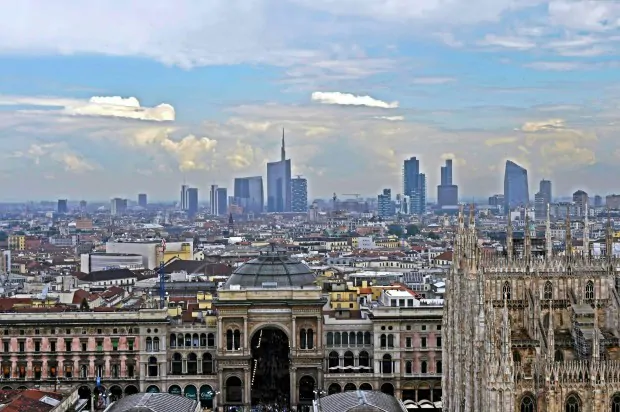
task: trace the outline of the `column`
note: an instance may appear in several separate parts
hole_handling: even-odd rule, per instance
[[[248,335],[248,321],[247,316],[246,314],[243,318],[243,339],[242,344],[240,341],[240,346],[243,351],[245,352],[250,350],[251,343],[249,338]]]
[[[322,342],[323,334],[323,330],[322,317],[320,314],[317,318],[317,331],[315,334],[315,349],[321,351],[322,353],[323,345],[323,340]]]
[[[290,398],[289,396],[291,406],[295,408],[298,403],[297,396],[298,392],[297,387],[297,368],[296,366],[292,366],[290,372]]]
[[[197,373],[198,375],[202,375],[203,374],[202,367],[203,362],[202,361],[202,356],[197,356]]]
[[[244,379],[243,383],[244,391],[242,399],[243,399],[244,405],[244,410],[245,410],[249,411],[251,404],[251,373],[250,368],[246,367],[244,369]]]
[[[291,339],[291,343],[292,349],[297,350],[297,333],[296,320],[296,316],[293,315],[292,318],[292,328],[291,335],[292,333]]]
[[[223,337],[225,333],[225,331],[223,331],[222,323],[222,319],[218,317],[218,329],[217,334],[218,338],[217,347],[218,345],[218,350],[222,350],[224,348],[223,341]]]

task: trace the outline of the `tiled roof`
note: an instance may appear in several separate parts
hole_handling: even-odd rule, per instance
[[[33,389],[26,390],[4,390],[0,391],[0,404],[3,412],[22,412],[26,411],[31,412],[47,412],[52,410],[57,405],[54,405],[55,401],[59,401],[62,400],[62,396],[58,394],[49,392],[45,392]],[[49,400],[46,403],[45,399]]]
[[[398,401],[395,397],[378,391],[365,391],[357,390],[334,394],[324,397],[319,400],[321,412],[374,412],[378,411],[387,412],[405,412],[406,409],[402,403]]]
[[[114,403],[107,412],[168,412],[172,411],[177,412],[193,412],[198,410],[198,402],[181,396],[164,393],[141,393],[127,396]]]

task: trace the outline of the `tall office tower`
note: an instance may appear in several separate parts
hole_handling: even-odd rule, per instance
[[[113,198],[111,201],[111,214],[114,216],[120,216],[124,214],[126,212],[127,208],[127,199],[117,198]]]
[[[59,199],[57,203],[57,212],[60,214],[66,214],[68,211],[67,199]]]
[[[395,212],[395,205],[391,197],[391,189],[383,189],[382,194],[379,194],[377,198],[377,215],[382,218],[388,218],[394,216]]]
[[[264,207],[264,200],[263,179],[261,175],[252,177],[236,178],[234,181],[234,197],[236,205],[243,208],[243,213],[251,213],[258,214],[263,213]]]
[[[210,190],[210,214],[214,216],[218,216],[219,215],[218,206],[219,208],[218,195],[218,186],[216,185],[211,185]]]
[[[426,176],[420,172],[419,160],[417,160],[415,156],[409,159],[404,161],[403,174],[403,195],[410,197],[411,201],[410,207],[411,213],[420,215],[425,213],[426,209]]]
[[[147,200],[147,194],[139,194],[138,197],[138,205],[141,207],[146,208],[148,203]]]
[[[189,188],[189,187],[185,184],[181,186],[180,201],[180,209],[183,210],[187,210],[188,206],[188,194],[187,192]]]
[[[447,158],[445,165],[441,167],[441,179],[440,184],[437,188],[437,197],[438,205],[442,207],[445,206],[454,206],[458,205],[458,186],[452,184],[452,160]]]
[[[542,179],[539,184],[539,191],[535,195],[535,216],[536,220],[545,220],[547,216],[547,205],[551,204],[552,196],[552,185],[550,180]]]
[[[603,205],[603,201],[601,196],[599,195],[595,195],[594,198],[594,207],[602,207]]]
[[[585,191],[581,190],[577,190],[577,191],[573,193],[573,198],[572,196],[573,201],[579,208],[579,215],[583,217],[586,211],[586,204],[587,206],[589,201],[589,197],[588,195]]]
[[[291,212],[291,160],[286,158],[284,132],[283,130],[281,148],[281,157],[280,161],[267,163],[267,196],[268,212]]]
[[[186,193],[186,197],[187,207],[186,209],[188,216],[192,217],[195,216],[198,210],[198,188],[187,188]]]
[[[228,197],[227,190],[228,189],[219,187],[217,191],[218,215],[221,216],[228,215]]]
[[[307,179],[300,176],[298,176],[294,179],[292,179],[291,189],[292,195],[292,204],[291,208],[292,212],[297,212],[299,213],[306,212],[308,208],[308,200],[307,183]]]
[[[528,178],[526,169],[507,159],[505,167],[504,184],[504,212],[507,213],[511,209],[518,206],[525,206],[529,204],[529,199]]]

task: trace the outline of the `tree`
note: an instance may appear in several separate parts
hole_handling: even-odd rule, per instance
[[[433,232],[429,232],[427,236],[429,236],[427,237],[433,240],[437,240],[440,239],[439,235],[437,235],[437,234]]]
[[[0,241],[2,241],[2,242],[7,240],[8,238],[8,236],[6,232],[2,231],[0,231]]]
[[[402,237],[403,233],[403,227],[400,225],[389,225],[388,228],[388,234],[391,235],[399,237]]]
[[[406,229],[407,233],[407,235],[411,236],[415,236],[419,234],[420,230],[417,225],[413,224],[409,224]]]
[[[87,302],[86,298],[83,298],[80,305],[80,310],[83,311],[88,311],[90,310],[88,300]]]

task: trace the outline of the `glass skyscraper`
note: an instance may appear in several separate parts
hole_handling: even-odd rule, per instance
[[[267,206],[268,212],[290,212],[292,201],[291,197],[292,193],[291,186],[291,160],[286,158],[284,135],[284,131],[282,136],[281,157],[280,161],[267,163]]]
[[[243,213],[251,213],[258,214],[263,213],[264,201],[263,180],[262,176],[235,178],[234,183],[234,198],[235,204],[243,208]]]
[[[307,183],[307,179],[300,176],[292,179],[291,189],[292,197],[291,212],[306,212],[308,208],[308,198]]]
[[[509,160],[506,162],[504,180],[504,208],[506,214],[511,209],[518,206],[527,206],[530,200],[529,199],[528,178],[526,169]]]
[[[403,191],[405,196],[409,196],[411,201],[410,208],[411,213],[420,215],[425,213],[426,209],[426,175],[420,172],[419,160],[413,157],[404,161],[403,174]]]

